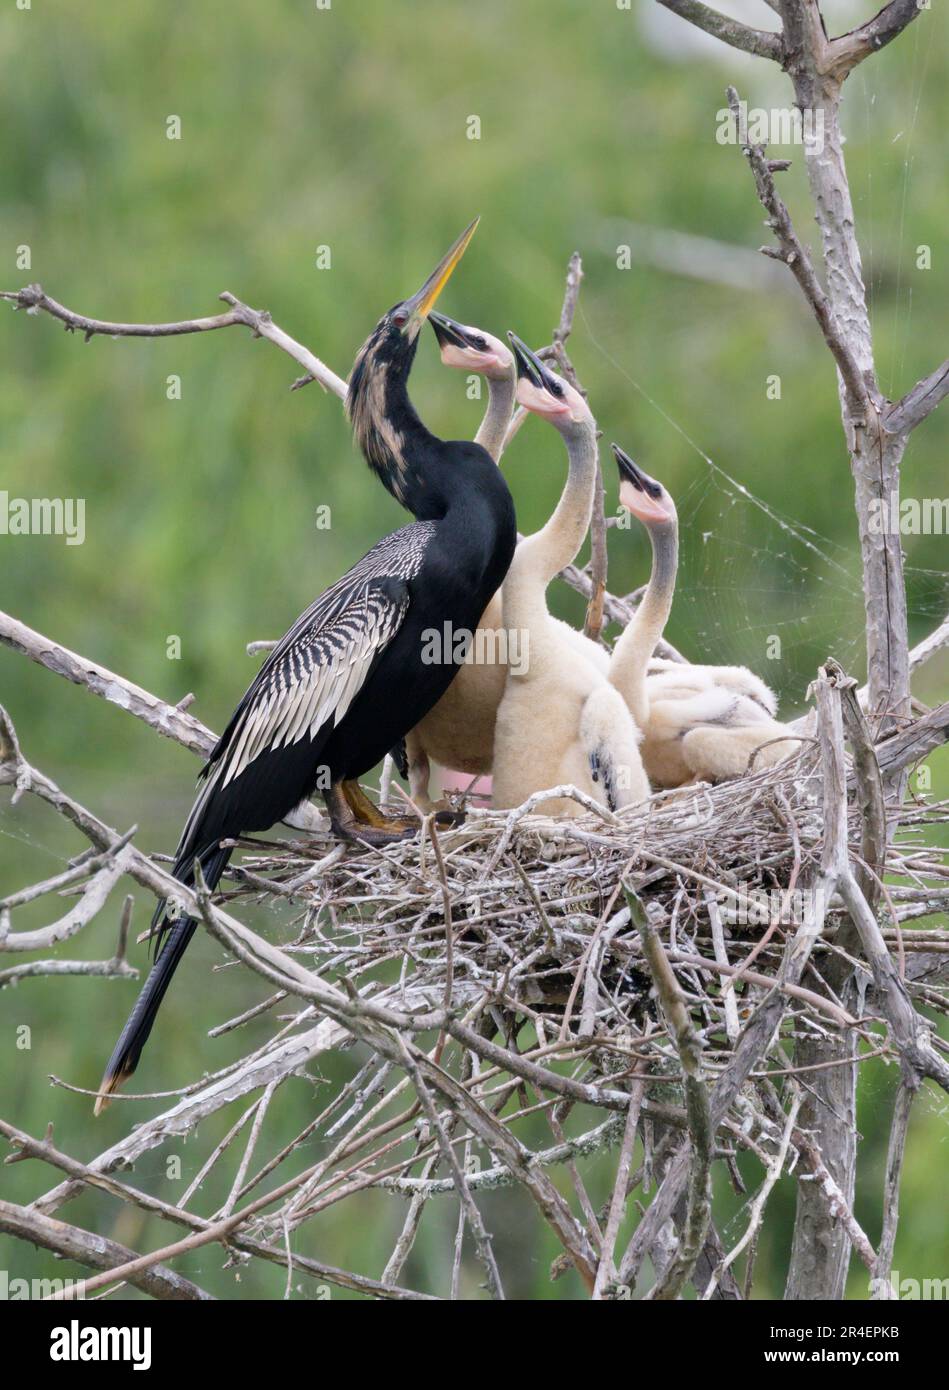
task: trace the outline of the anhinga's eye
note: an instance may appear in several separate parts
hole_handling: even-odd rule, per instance
[[[392,316],[392,321],[397,327],[401,328],[407,323],[409,316],[408,310],[402,308],[395,310]]]

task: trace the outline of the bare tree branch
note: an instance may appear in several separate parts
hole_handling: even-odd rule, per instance
[[[8,614],[0,612],[0,642],[56,674],[86,689],[142,720],[158,732],[205,758],[210,754],[217,740],[215,735],[195,718],[97,663],[81,656],[22,623]]]
[[[898,435],[907,434],[925,420],[949,393],[949,358],[929,375],[921,380],[897,402],[890,405],[884,413],[883,421],[884,427],[889,434]]]
[[[249,327],[255,337],[265,337],[304,367],[310,378],[317,381],[326,390],[345,400],[348,385],[311,352],[276,325],[267,310],[254,310],[225,291],[218,297],[232,306],[230,312],[211,317],[191,319],[167,323],[133,323],[111,322],[88,317],[67,308],[46,294],[40,285],[34,284],[17,291],[0,291],[0,297],[13,303],[15,308],[34,314],[42,311],[61,321],[67,330],[82,333],[87,341],[95,336],[152,338],[204,332],[235,326]]]
[[[887,775],[892,776],[924,758],[931,752],[949,740],[949,702],[945,702],[875,746],[880,769]]]
[[[900,1184],[906,1141],[916,1090],[904,1082],[897,1088],[889,1137],[884,1195],[883,1222],[877,1258],[872,1272],[875,1280],[889,1283],[898,1225]]]
[[[949,1064],[940,1057],[933,1046],[931,1029],[916,1011],[891,956],[878,923],[852,873],[849,869],[839,881],[839,890],[859,934],[864,953],[872,969],[881,1010],[887,1020],[900,1055],[905,1083],[915,1090],[924,1078],[930,1078],[949,1092]]]
[[[504,1295],[501,1280],[489,1234],[486,1230],[479,1210],[471,1194],[466,1176],[451,1146],[428,1087],[404,1040],[400,1039],[404,1063],[409,1073],[415,1081],[418,1093],[435,1135],[458,1194],[462,1210],[473,1235],[493,1299],[504,1300]]]
[[[656,1300],[675,1300],[690,1277],[703,1250],[711,1219],[710,1174],[714,1133],[707,1086],[703,1073],[703,1046],[692,1020],[683,991],[676,978],[661,942],[639,898],[627,887],[626,896],[632,917],[637,927],[663,1015],[672,1034],[684,1073],[691,1151],[686,1214],[677,1250],[651,1293]]]
[[[818,322],[827,345],[834,357],[847,391],[851,409],[859,412],[866,409],[868,402],[867,384],[846,336],[818,279],[807,251],[797,236],[787,208],[777,191],[773,173],[776,164],[768,159],[763,145],[744,144],[743,149],[752,171],[759,199],[769,216],[769,224],[780,249],[762,248],[763,253],[784,262],[794,275]],[[740,118],[740,104],[737,90],[731,86],[727,89],[728,102],[737,123]]]
[[[93,1269],[109,1271],[116,1266],[129,1266],[129,1262],[135,1259],[134,1252],[105,1237],[41,1214],[35,1210],[0,1200],[0,1231]],[[155,1298],[165,1300],[210,1301],[212,1296],[184,1277],[156,1261],[129,1271],[124,1277],[136,1287]],[[99,1282],[110,1282],[107,1272]],[[83,1294],[90,1282],[83,1280]]]
[[[153,695],[141,687],[95,662],[83,657],[22,623],[6,613],[0,612],[0,642],[54,673],[78,685],[141,720],[164,736],[170,738],[204,758],[209,756],[217,742],[217,736],[195,717]],[[314,830],[324,829],[326,822],[309,803],[304,803],[287,817],[287,823],[301,829]]]
[[[781,63],[783,55],[782,36],[776,32],[755,29],[723,14],[699,0],[658,0],[663,6],[705,32],[742,51]]]
[[[883,48],[901,34],[905,28],[920,15],[922,8],[918,0],[891,0],[871,19],[829,43],[836,62],[846,73],[867,57]]]
[[[127,857],[125,845],[131,837],[129,833],[117,844],[115,849],[100,857],[107,861],[94,875],[84,889],[78,903],[67,913],[49,926],[30,931],[4,934],[0,930],[0,952],[25,952],[50,948],[74,936],[88,924],[104,906],[114,886],[127,870]],[[136,974],[131,969],[121,973]],[[0,974],[0,983],[5,978]]]
[[[711,1298],[721,1278],[745,1249],[756,1241],[763,1221],[764,1212],[769,1196],[784,1170],[801,1102],[800,1092],[795,1089],[780,1145],[773,1161],[769,1166],[765,1179],[752,1201],[747,1226],[742,1236],[730,1250],[703,1293],[704,1300]]]

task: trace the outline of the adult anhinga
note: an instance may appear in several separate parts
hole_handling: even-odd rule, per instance
[[[592,513],[597,459],[596,426],[586,401],[571,385],[551,371],[512,333],[518,368],[517,400],[523,407],[549,421],[563,437],[568,456],[568,477],[555,511],[541,531],[520,541],[502,590],[504,626],[529,634],[528,661],[520,671],[509,665],[503,698],[497,714],[492,803],[501,808],[516,806],[535,792],[568,783],[616,808],[646,799],[650,791],[638,749],[638,732],[626,703],[598,666],[584,657],[569,629],[552,618],[546,604],[546,589],[556,574],[574,559],[587,533]],[[539,809],[548,814],[577,815],[582,809],[572,800],[560,798],[543,803]]]
[[[372,470],[417,520],[384,538],[308,608],[268,656],[210,756],[203,774],[205,781],[183,831],[172,872],[184,885],[194,883],[196,860],[209,887],[216,885],[231,853],[220,841],[270,827],[316,790],[322,791],[337,835],[380,843],[410,832],[415,823],[386,819],[364,795],[355,780],[372,768],[436,702],[455,675],[452,648],[434,663],[424,633],[444,626],[473,629],[508,568],[516,540],[514,509],[509,490],[493,460],[479,444],[441,441],[424,427],[408,398],[407,383],[421,326],[475,231],[472,222],[417,293],[384,315],[358,354],[348,386],[347,405],[356,438]],[[153,921],[162,947],[105,1071],[96,1106],[97,1113],[136,1066],[164,994],[196,927],[195,919],[169,914],[161,903]]]
[[[617,444],[611,445],[620,471],[620,504],[646,527],[653,555],[651,574],[637,612],[615,645],[608,678],[623,695],[643,736],[640,752],[650,780],[664,788],[700,781],[714,782],[743,774],[756,750],[759,768],[785,758],[798,745],[780,738],[787,730],[775,719],[776,699],[764,682],[744,667],[690,665],[652,658],[671,611],[677,573],[678,531],[676,507],[666,488],[646,474]]]

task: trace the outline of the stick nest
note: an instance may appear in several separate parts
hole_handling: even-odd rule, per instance
[[[485,1008],[512,1048],[525,1024],[531,1024],[541,1047],[594,1041],[612,1051],[669,1061],[675,1052],[658,1020],[636,915],[637,898],[656,928],[711,1052],[724,1061],[739,1025],[778,979],[788,939],[802,923],[824,845],[819,758],[814,747],[782,763],[735,781],[656,794],[646,806],[612,814],[586,803],[576,819],[473,808],[460,828],[435,831],[427,819],[420,838],[362,852],[318,841],[245,855],[227,897],[285,898],[303,907],[292,947],[317,975],[409,1011],[440,1006]],[[949,950],[949,932],[903,930],[901,922],[939,909],[938,891],[917,888],[945,851],[918,842],[924,830],[946,821],[948,804],[908,803],[900,820],[906,843],[891,848],[889,867],[906,885],[889,887],[883,933],[896,952],[932,959]],[[841,907],[835,898],[809,968],[810,981],[788,994],[788,1026],[820,1034],[847,1018],[821,967],[842,954],[834,940]],[[848,827],[852,853],[859,857],[860,815],[851,805]],[[615,1071],[615,1064],[602,1055],[593,1069]]]

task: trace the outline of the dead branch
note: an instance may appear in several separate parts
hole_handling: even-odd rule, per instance
[[[784,262],[796,279],[819,324],[826,343],[836,362],[848,395],[850,409],[855,412],[865,411],[868,401],[867,385],[849,342],[819,281],[807,251],[797,236],[788,210],[777,191],[773,169],[781,166],[768,159],[764,147],[746,143],[742,148],[751,168],[759,200],[769,216],[768,224],[778,244],[778,249],[762,247],[762,253]],[[731,86],[727,89],[728,102],[737,123],[739,120],[740,103],[736,89]]]
[[[92,1269],[108,1271],[121,1265],[128,1266],[135,1253],[107,1238],[43,1215],[38,1212],[0,1199],[0,1230],[18,1239],[49,1250],[61,1258],[69,1259]],[[156,1299],[207,1301],[213,1297],[195,1284],[159,1262],[154,1262],[145,1267],[131,1269],[126,1276],[129,1282]],[[83,1295],[94,1282],[83,1280]],[[107,1271],[98,1282],[110,1282]],[[62,1297],[74,1297],[72,1291],[68,1290]]]
[[[921,380],[897,402],[890,405],[884,414],[884,426],[888,433],[896,435],[906,435],[924,421],[949,393],[949,358],[929,375]],[[915,0],[911,7],[918,12]]]
[[[704,1247],[711,1219],[710,1182],[713,1136],[708,1090],[703,1073],[703,1046],[693,1022],[685,997],[653,925],[637,896],[627,889],[627,902],[638,930],[663,1015],[675,1041],[684,1076],[691,1151],[686,1213],[677,1250],[654,1287],[652,1297],[657,1300],[676,1300],[692,1273]]]
[[[888,1145],[884,1197],[883,1222],[878,1253],[872,1272],[878,1290],[881,1282],[889,1283],[899,1217],[899,1201],[900,1183],[906,1142],[915,1094],[915,1090],[904,1083],[897,1089]]]
[[[919,16],[922,7],[917,0],[890,0],[873,18],[831,42],[830,46],[835,56],[835,61],[848,72],[865,58],[878,51],[897,38],[909,24]]]
[[[783,56],[783,47],[781,35],[775,32],[755,29],[723,14],[699,0],[658,0],[664,7],[721,41],[750,54],[780,62]]]
[[[231,305],[230,311],[216,316],[165,323],[129,323],[105,321],[85,316],[67,308],[46,294],[40,285],[33,284],[16,291],[0,291],[0,298],[10,301],[15,307],[33,315],[42,311],[63,323],[66,331],[82,333],[88,343],[94,336],[155,338],[204,332],[236,326],[249,327],[254,337],[264,337],[288,354],[306,370],[308,377],[342,399],[346,396],[347,384],[305,347],[275,325],[268,311],[252,309],[225,290],[218,298]]]

